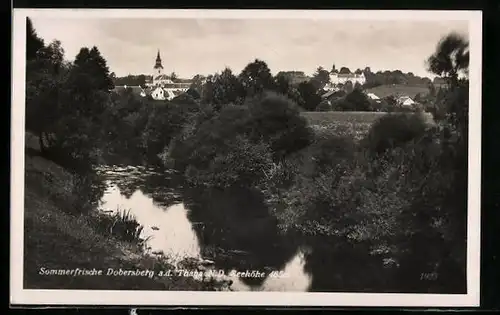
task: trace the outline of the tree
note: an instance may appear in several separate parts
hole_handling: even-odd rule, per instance
[[[430,56],[427,61],[428,70],[439,76],[444,77],[453,83],[457,82],[459,74],[468,74],[469,58],[469,41],[462,36],[456,33],[451,33],[443,38],[437,45],[435,53]]]
[[[357,69],[356,69],[354,73],[359,75],[363,73],[363,71],[359,68]]]
[[[273,92],[267,92],[260,97],[254,98],[247,102],[251,117],[250,139],[256,141],[263,140],[270,145],[273,152],[274,157],[279,159],[293,152],[300,150],[309,144],[311,139],[311,133],[309,129],[305,118],[300,115],[300,111],[297,105],[293,101],[282,95],[279,95]]]
[[[60,91],[64,91],[64,86],[69,68],[68,64],[64,63],[64,51],[57,40],[47,46],[39,49],[36,58],[27,62],[26,91],[26,128],[38,135],[41,153],[46,153],[47,149],[53,145],[57,132],[57,126],[62,116]]]
[[[192,78],[192,79],[190,88],[195,90],[199,92],[198,93],[202,94],[202,90],[205,78],[202,75],[198,74]]]
[[[231,103],[235,104],[237,103],[241,103],[244,95],[243,90],[241,83],[238,79],[232,72],[231,68],[226,68],[219,74],[217,74],[210,78],[210,80],[205,88],[205,100],[214,105],[219,109],[223,106],[227,105]]]
[[[78,128],[83,128],[87,134],[88,139],[99,137],[99,134],[105,129],[96,127],[102,124],[102,115],[111,101],[110,92],[113,89],[114,85],[110,76],[106,61],[101,55],[96,46],[90,49],[83,47],[75,58],[74,64],[65,83],[66,94],[63,109],[67,116],[75,119],[75,133]]]
[[[329,72],[322,67],[320,65],[315,73],[311,81],[316,88],[318,90],[322,89],[326,84],[330,82],[330,76]]]
[[[354,90],[354,86],[352,82],[353,81],[347,81],[344,86],[343,88],[346,93],[350,93]]]
[[[27,28],[26,47],[26,56],[27,60],[31,60],[35,58],[36,58],[37,53],[43,46],[44,48],[44,40],[39,37],[38,36],[32,24],[31,18],[27,17],[26,24]]]
[[[336,68],[335,64],[333,64],[331,69],[330,73],[337,73],[338,71]]]
[[[446,120],[455,128],[459,131],[462,138],[466,139],[468,126],[468,92],[469,44],[468,40],[462,36],[456,33],[451,33],[440,40],[435,51],[427,60],[428,70],[437,75],[442,77],[448,82],[448,86],[447,90],[439,89],[436,102],[439,107],[441,107],[440,111],[446,113]],[[463,74],[463,78],[458,77]]]
[[[370,111],[370,103],[367,97],[361,90],[357,89],[355,89],[345,97],[345,102],[352,104],[352,108],[353,107],[355,111]]]
[[[272,74],[268,66],[264,61],[258,59],[254,59],[256,60],[248,64],[242,71],[238,77],[243,87],[246,92],[247,96],[252,96],[250,95],[261,93],[265,90],[273,90],[275,86]]]
[[[283,72],[279,72],[275,77],[276,87],[276,91],[281,94],[286,95],[289,93],[290,86],[290,82],[287,75]]]
[[[86,75],[90,85],[87,87],[103,91],[108,91],[114,89],[114,84],[109,71],[106,60],[105,60],[96,46],[94,46],[90,49],[86,48],[87,47],[82,48],[75,58],[75,75]]]
[[[175,82],[178,78],[177,74],[174,72],[173,71],[170,75],[170,79]]]
[[[317,106],[321,101],[321,96],[318,95],[316,87],[310,82],[301,82],[298,87],[298,91],[303,101],[303,103],[298,105],[309,111],[315,111],[315,110]]]

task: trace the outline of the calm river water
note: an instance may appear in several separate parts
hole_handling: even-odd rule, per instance
[[[418,279],[421,268],[414,266],[416,257],[400,268],[384,264],[384,256],[370,254],[369,244],[354,244],[341,237],[315,235],[311,236],[284,234],[278,229],[278,222],[270,213],[261,193],[244,189],[214,190],[203,189],[196,191],[183,187],[183,181],[176,175],[165,170],[159,171],[150,168],[125,166],[101,168],[99,172],[107,187],[100,204],[103,211],[130,211],[144,228],[142,237],[148,238],[147,244],[153,253],[163,253],[174,263],[186,258],[208,259],[214,261],[214,270],[223,270],[227,276],[233,272],[257,271],[267,274],[265,278],[233,277],[232,291],[302,291],[325,292],[429,292],[452,291],[438,284],[431,285]],[[269,274],[281,271],[281,276],[273,277]]]
[[[219,192],[220,195],[212,195],[208,202],[195,203],[186,201],[181,192],[182,186],[175,180],[175,176],[167,172],[159,173],[149,169],[133,167],[117,168],[101,168],[101,173],[106,180],[107,188],[102,199],[101,208],[107,212],[128,210],[144,228],[142,238],[148,238],[148,245],[152,252],[162,252],[175,263],[187,257],[215,260],[215,269],[224,269],[228,275],[233,271],[255,270],[260,272],[281,271],[281,277],[267,277],[263,279],[231,277],[233,281],[231,288],[237,291],[253,291],[257,290],[276,291],[308,291],[311,285],[312,277],[305,269],[305,257],[303,248],[292,244],[280,235],[263,213],[265,209],[251,209],[251,207],[263,207],[258,202],[250,200],[248,195]],[[239,210],[258,213],[256,217],[231,218],[231,212],[239,213]]]

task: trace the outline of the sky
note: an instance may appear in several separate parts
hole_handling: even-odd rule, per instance
[[[426,71],[425,59],[433,53],[440,38],[452,31],[468,36],[468,21],[421,21],[401,20],[351,21],[300,19],[191,19],[158,18],[154,19],[136,18],[94,18],[82,19],[33,17],[32,21],[37,34],[47,42],[57,39],[61,41],[67,59],[73,60],[81,47],[97,46],[108,63],[110,70],[118,76],[133,74],[152,74],[158,49],[160,50],[165,74],[174,72],[181,78],[191,78],[197,74],[207,75],[222,71],[227,66],[237,74],[250,62],[257,58],[266,62],[274,75],[281,71],[303,71],[310,76],[320,65],[329,71],[334,63],[337,68],[345,66],[353,70],[369,66],[372,71],[399,70],[421,76],[433,77]]]

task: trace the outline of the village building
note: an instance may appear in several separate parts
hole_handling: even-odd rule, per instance
[[[399,106],[406,107],[411,107],[415,105],[416,103],[408,96],[399,96],[401,97],[397,98],[397,103]]]
[[[362,85],[366,83],[366,78],[364,74],[364,73],[357,74],[353,73],[342,73],[332,72],[334,73],[330,73],[330,83],[335,86],[339,84],[346,84],[349,80],[355,86],[357,82],[361,85]]]
[[[367,96],[369,100],[374,101],[376,103],[380,104],[382,101],[376,94],[372,93],[366,93]]]
[[[159,49],[157,55],[153,68],[153,72],[150,80],[146,81],[145,87],[137,86],[116,86],[114,91],[117,91],[129,89],[135,94],[144,97],[150,96],[155,100],[170,100],[186,92],[191,87],[191,80],[181,79],[176,79],[172,80],[172,78],[164,73],[164,68],[162,64],[162,61]]]

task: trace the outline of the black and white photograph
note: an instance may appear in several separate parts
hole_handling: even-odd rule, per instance
[[[150,305],[377,306],[479,306],[481,99],[481,71],[482,19],[480,11],[247,10],[15,9],[13,15],[13,53],[11,181],[11,304]]]

